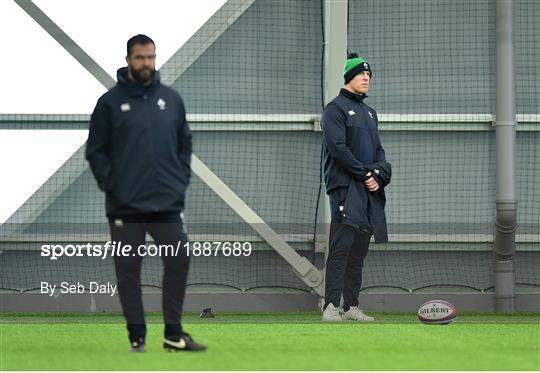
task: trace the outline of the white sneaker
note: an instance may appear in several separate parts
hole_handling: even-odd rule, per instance
[[[338,307],[334,307],[334,306],[331,302],[326,308],[323,313],[322,321],[342,321],[342,309]]]
[[[344,313],[343,317],[343,321],[344,320],[365,321],[368,322],[374,321],[374,318],[365,314],[362,310],[358,309],[358,307],[350,307],[348,311]]]

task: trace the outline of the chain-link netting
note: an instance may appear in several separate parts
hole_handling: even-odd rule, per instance
[[[349,1],[348,49],[366,58],[372,66],[373,78],[367,103],[378,111],[383,144],[394,171],[392,183],[387,192],[389,201],[387,215],[390,227],[390,243],[384,246],[392,252],[384,253],[386,260],[380,260],[381,252],[369,257],[366,266],[377,280],[369,283],[373,286],[384,283],[411,289],[419,285],[458,285],[487,290],[493,286],[492,270],[495,214],[496,172],[496,148],[494,127],[496,62],[496,1],[370,1]],[[518,284],[539,284],[538,274],[529,264],[535,263],[540,244],[538,171],[538,124],[538,67],[532,61],[537,51],[532,45],[538,42],[537,22],[533,21],[539,10],[538,3],[515,2],[516,77],[518,117],[517,150],[518,222],[516,263]],[[387,266],[398,258],[405,268]],[[525,124],[521,114],[533,114]]]
[[[162,81],[177,90],[184,99],[193,136],[193,152],[199,161],[187,193],[185,222],[191,242],[249,242],[252,250],[250,256],[193,256],[188,285],[239,289],[274,288],[309,290],[280,255],[246,221],[245,203],[295,251],[323,269],[324,255],[319,244],[324,230],[319,206],[326,202],[320,194],[321,166],[321,136],[317,123],[323,107],[322,81],[324,61],[323,5],[321,1],[257,0],[253,2],[232,1],[224,5],[160,70]],[[480,290],[493,288],[493,250],[495,211],[495,132],[492,124],[495,107],[496,30],[495,1],[444,1],[350,0],[348,10],[348,48],[368,60],[374,73],[367,103],[377,111],[382,142],[394,173],[386,192],[390,243],[371,247],[365,267],[363,288],[388,287],[413,290],[431,286],[460,286]],[[41,255],[41,245],[102,245],[110,239],[102,192],[98,188],[84,158],[84,146],[76,152],[0,227],[1,290],[39,290],[41,282],[115,282],[113,260],[83,255],[53,259]],[[540,285],[540,183],[540,113],[538,56],[540,3],[526,0],[515,2],[515,35],[518,126],[516,156],[518,211],[516,281],[521,284]],[[0,129],[87,130],[89,115],[1,115]],[[149,257],[143,262],[142,284],[160,288],[162,279],[161,258]],[[244,202],[238,203],[222,194],[230,189]],[[207,174],[208,169],[221,180],[213,185]]]

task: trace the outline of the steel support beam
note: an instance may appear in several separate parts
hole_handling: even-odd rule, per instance
[[[106,88],[111,89],[117,82],[93,59],[72,39],[53,21],[36,5],[30,0],[14,0],[17,5],[18,5],[51,36]]]
[[[160,69],[162,81],[166,84],[171,84],[189,68],[246,10],[252,5],[255,0],[229,0],[183,45]]]
[[[513,262],[513,258],[516,248],[515,235],[517,223],[516,174],[515,169],[516,123],[515,80],[513,39],[513,0],[497,0],[496,11],[496,117],[495,125],[496,129],[496,169],[497,176],[495,240],[495,267],[494,271],[495,283],[495,310],[502,312],[513,312],[515,308],[515,272]]]
[[[324,0],[324,6],[323,12],[324,20],[324,57],[323,80],[323,99],[325,105],[337,96],[343,84],[342,71],[343,64],[346,58],[347,50],[348,10],[348,0]],[[324,227],[323,235],[325,238],[326,258],[328,254],[331,216],[329,203],[329,199],[325,192],[324,180],[321,180],[322,186],[322,215],[321,219]]]

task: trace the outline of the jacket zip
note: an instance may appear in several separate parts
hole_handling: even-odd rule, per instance
[[[154,189],[158,188],[155,184],[157,180],[156,165],[156,156],[154,148],[155,148],[155,135],[152,124],[150,120],[149,111],[151,108],[149,104],[150,97],[148,93],[144,93],[143,97],[143,101],[145,120],[145,124],[148,128],[149,140],[149,148],[151,156],[152,178],[152,184],[154,185]],[[151,210],[158,211],[158,209],[154,204],[151,206]]]

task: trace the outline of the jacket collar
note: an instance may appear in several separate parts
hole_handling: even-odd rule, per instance
[[[117,76],[118,84],[125,88],[131,96],[141,96],[154,90],[160,84],[160,75],[159,71],[156,71],[150,85],[144,86],[138,82],[133,80],[129,79],[128,74],[128,67],[123,67],[117,70]]]
[[[340,95],[359,102],[363,102],[363,100],[367,97],[369,97],[366,94],[362,93],[360,94],[354,93],[344,88],[343,87],[340,91]]]

